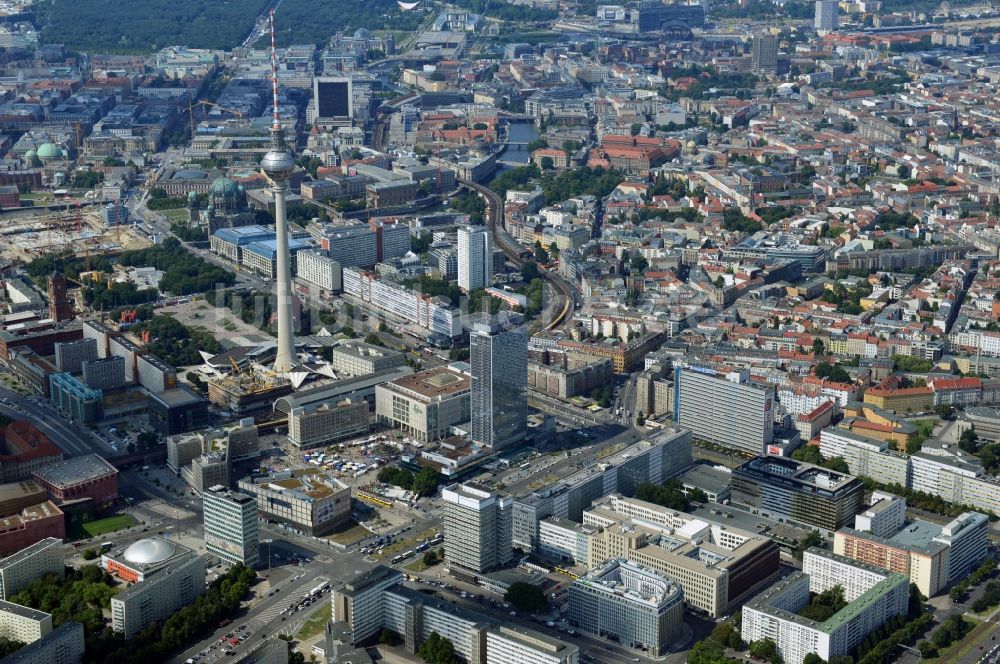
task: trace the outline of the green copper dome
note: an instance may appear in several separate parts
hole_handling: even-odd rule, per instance
[[[237,184],[228,178],[224,177],[219,177],[211,184],[210,193],[214,196],[231,197],[235,197],[239,195],[239,188]]]
[[[52,143],[43,143],[38,149],[36,153],[39,159],[55,159],[62,158],[64,155],[63,151],[56,145]]]

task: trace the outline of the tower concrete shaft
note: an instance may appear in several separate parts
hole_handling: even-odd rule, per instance
[[[292,294],[289,245],[288,240],[288,226],[286,214],[286,194],[288,190],[286,181],[275,181],[272,190],[274,195],[276,226],[277,277],[276,285],[278,342],[274,370],[280,373],[285,373],[291,370],[296,361],[292,311]]]
[[[262,171],[271,180],[275,206],[277,270],[276,289],[278,340],[274,370],[279,373],[287,373],[292,369],[296,361],[292,314],[292,291],[286,207],[287,182],[295,167],[294,158],[285,144],[283,131],[279,123],[278,102],[277,59],[275,43],[274,14],[273,9],[270,14],[273,117],[270,149],[261,162]]]

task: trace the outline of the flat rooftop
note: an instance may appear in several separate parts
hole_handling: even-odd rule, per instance
[[[426,399],[432,399],[441,398],[469,390],[471,386],[471,378],[446,366],[431,369],[391,381],[390,385],[415,394]]]
[[[50,616],[50,614],[21,605],[6,601],[0,600],[0,613],[7,613],[39,622]]]
[[[21,498],[38,496],[40,500],[44,500],[46,496],[46,490],[34,480],[30,479],[18,482],[14,482],[5,484],[0,484],[0,503],[4,503],[11,500],[16,500]]]
[[[70,459],[38,470],[34,474],[37,479],[54,486],[62,488],[105,477],[118,475],[118,470],[102,457],[96,454],[90,454]]]
[[[53,546],[61,546],[63,542],[60,538],[47,537],[1,560],[0,561],[0,569],[4,569],[16,564],[46,548]]]
[[[180,386],[150,395],[150,398],[154,399],[169,408],[181,407],[181,406],[197,404],[206,401],[204,399],[184,386]]]

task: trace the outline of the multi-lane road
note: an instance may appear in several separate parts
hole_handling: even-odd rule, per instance
[[[27,397],[0,385],[0,413],[13,419],[28,419],[68,456],[78,456],[95,452],[106,456],[114,451],[110,446],[100,441],[80,425],[71,423],[62,418],[46,401],[32,397]]]

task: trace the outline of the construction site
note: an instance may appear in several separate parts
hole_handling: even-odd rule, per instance
[[[69,204],[69,211],[36,210],[23,212],[6,218],[0,230],[0,258],[28,262],[40,256],[51,253],[60,253],[70,250],[79,255],[100,255],[133,249],[140,249],[151,245],[149,238],[128,224],[106,224],[99,208],[84,208],[78,202]]]
[[[208,400],[219,409],[237,416],[260,410],[269,411],[275,400],[292,392],[292,386],[290,381],[261,366],[254,366],[243,368],[232,362],[232,374],[208,380]]]

